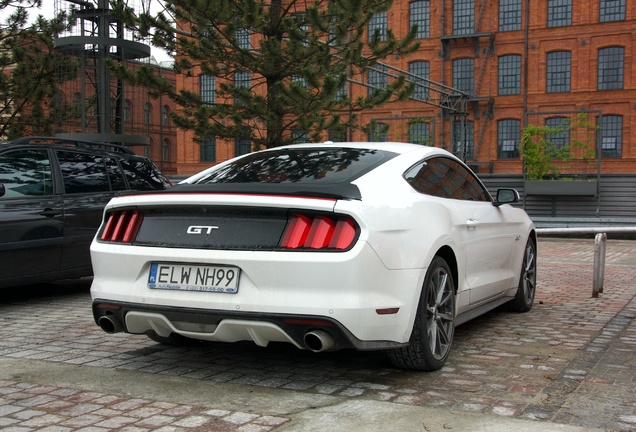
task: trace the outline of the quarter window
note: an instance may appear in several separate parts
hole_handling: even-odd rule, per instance
[[[520,94],[520,79],[521,57],[520,55],[507,55],[499,57],[499,61],[498,92],[499,95],[513,95]]]
[[[405,180],[417,191],[421,193],[438,197],[462,200],[477,201],[491,201],[490,195],[478,179],[471,172],[458,162],[449,158],[443,157],[436,157],[423,162],[417,165],[406,172],[404,176]]]
[[[410,28],[417,26],[416,38],[420,39],[429,37],[430,33],[430,0],[417,0],[419,1],[414,1],[409,4],[409,22]]]
[[[567,26],[572,24],[572,0],[548,0],[548,27],[552,27]]]
[[[555,51],[547,54],[546,83],[546,90],[549,93],[564,92],[570,92],[571,62],[571,53],[567,51]]]
[[[597,86],[598,90],[604,90],[623,89],[624,47],[608,47],[606,48],[599,49],[598,60],[598,82]]]
[[[521,29],[521,0],[499,0],[499,31],[513,31]]]
[[[499,159],[515,159],[519,158],[520,127],[520,120],[514,119],[507,119],[498,121],[498,155]]]

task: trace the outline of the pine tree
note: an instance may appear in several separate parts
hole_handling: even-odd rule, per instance
[[[319,140],[326,130],[343,130],[360,127],[356,113],[386,102],[392,98],[407,98],[412,92],[412,87],[402,78],[387,80],[386,85],[353,100],[347,88],[350,81],[378,67],[378,61],[390,55],[405,55],[417,49],[414,29],[402,39],[396,38],[392,31],[375,31],[369,39],[366,32],[370,20],[377,14],[386,13],[392,4],[392,0],[317,0],[311,3],[304,0],[164,0],[166,11],[155,16],[148,14],[135,15],[121,6],[116,14],[129,25],[134,25],[142,35],[151,37],[152,44],[176,55],[175,68],[178,74],[189,76],[203,75],[214,79],[216,91],[213,103],[203,100],[199,91],[185,89],[176,91],[148,68],[143,68],[134,77],[136,82],[169,94],[182,109],[182,113],[172,113],[177,126],[195,131],[200,140],[206,137],[243,138],[251,140],[257,148],[268,148],[293,142],[299,131],[306,140]],[[125,69],[122,65],[118,70],[125,75]]]
[[[46,19],[40,16],[34,22],[29,22],[29,10],[37,7],[41,4],[41,0],[0,0],[0,10],[4,17],[0,27],[0,92],[0,137],[11,139],[26,135],[48,135],[53,133],[55,125],[55,115],[54,104],[60,99],[56,97],[59,88],[55,69],[56,59],[53,42],[54,35],[61,30],[63,18]]]

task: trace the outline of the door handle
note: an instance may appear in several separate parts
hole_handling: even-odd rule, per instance
[[[468,228],[473,228],[477,227],[479,223],[478,222],[476,219],[472,219],[472,218],[466,220],[466,224]]]
[[[61,212],[62,211],[49,208],[45,209],[40,213],[40,215],[51,218],[57,216],[61,214]]]

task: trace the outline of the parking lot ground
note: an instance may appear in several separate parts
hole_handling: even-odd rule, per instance
[[[581,431],[585,430],[636,431],[636,241],[608,239],[604,291],[598,298],[592,298],[593,240],[540,238],[539,245],[538,291],[533,309],[525,315],[496,310],[457,328],[453,350],[446,366],[438,372],[426,373],[393,369],[383,353],[344,350],[316,354],[278,343],[262,349],[251,343],[221,344],[203,343],[185,347],[164,347],[142,336],[104,333],[94,324],[90,310],[89,280],[0,292],[0,429],[7,431],[287,431],[509,431]]]

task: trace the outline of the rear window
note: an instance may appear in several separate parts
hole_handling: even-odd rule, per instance
[[[197,181],[196,184],[219,183],[301,183],[310,184],[314,183],[327,184],[350,182],[394,157],[396,153],[370,149],[334,148],[284,149],[253,153],[237,160],[211,172]]]

